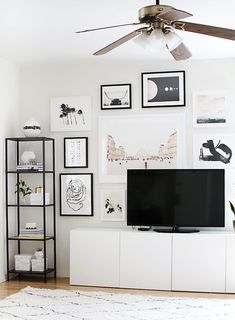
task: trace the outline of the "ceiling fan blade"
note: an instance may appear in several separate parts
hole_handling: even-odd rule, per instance
[[[162,13],[158,14],[158,18],[169,21],[175,21],[179,19],[183,19],[192,16],[192,14],[185,11],[180,10],[173,8],[169,9],[169,10]]]
[[[202,34],[226,39],[235,41],[235,30],[231,29],[228,29],[214,26],[198,24],[189,22],[177,21],[176,21],[172,23],[173,27],[179,30],[189,31],[190,32]]]
[[[170,52],[174,58],[174,59],[178,61],[181,60],[185,60],[191,57],[192,55],[188,48],[182,43],[180,45],[173,50],[171,51]]]
[[[121,45],[129,40],[130,40],[139,35],[142,31],[145,31],[149,28],[147,27],[143,27],[145,28],[140,28],[128,34],[117,40],[113,42],[101,49],[94,53],[92,54],[95,55],[102,55],[108,52]]]
[[[76,33],[84,33],[92,31],[104,30],[107,29],[120,27],[127,26],[143,24],[141,22],[137,22],[135,23],[131,23],[116,25],[109,26],[97,28],[90,29],[78,31],[74,32]]]

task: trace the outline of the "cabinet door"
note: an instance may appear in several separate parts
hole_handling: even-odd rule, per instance
[[[227,258],[226,265],[226,292],[229,293],[235,293],[235,234],[231,234],[226,236],[226,260]]]
[[[107,286],[115,287],[119,285],[119,232],[112,231],[80,230],[72,230],[70,234],[70,284],[75,285]]]
[[[152,289],[167,290],[171,290],[171,239],[172,235],[168,234],[163,234],[152,232],[144,233],[146,232],[121,232],[120,237],[120,286],[126,288]]]
[[[209,234],[204,234],[201,232],[197,234],[173,234],[172,277],[172,290],[187,291],[225,292],[225,235]]]

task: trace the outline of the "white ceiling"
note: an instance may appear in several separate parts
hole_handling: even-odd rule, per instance
[[[75,31],[85,29],[132,22],[138,22],[138,9],[146,5],[155,4],[155,1],[147,0],[54,0],[0,0],[0,57],[23,64],[53,61],[62,61],[82,59],[142,59],[151,58],[173,60],[170,54],[160,50],[154,53],[138,47],[134,42],[130,41],[102,57],[96,57],[91,54],[116,39],[137,28],[132,26],[81,34],[76,34]],[[193,17],[186,19],[188,21],[235,29],[235,0],[167,0],[160,3],[167,4],[182,10],[192,13]],[[177,31],[180,36],[184,38],[184,42],[193,54],[193,59],[235,57],[235,41],[231,41],[187,32]]]

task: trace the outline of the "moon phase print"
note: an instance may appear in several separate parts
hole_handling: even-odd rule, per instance
[[[142,108],[161,107],[181,107],[185,106],[185,71],[179,71],[175,72],[159,72],[143,73],[141,74],[142,86]]]

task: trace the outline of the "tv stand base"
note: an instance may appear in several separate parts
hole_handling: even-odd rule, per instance
[[[177,226],[173,226],[172,228],[162,229],[154,229],[152,230],[156,232],[167,233],[193,233],[200,232],[200,230],[192,229],[181,229]]]

